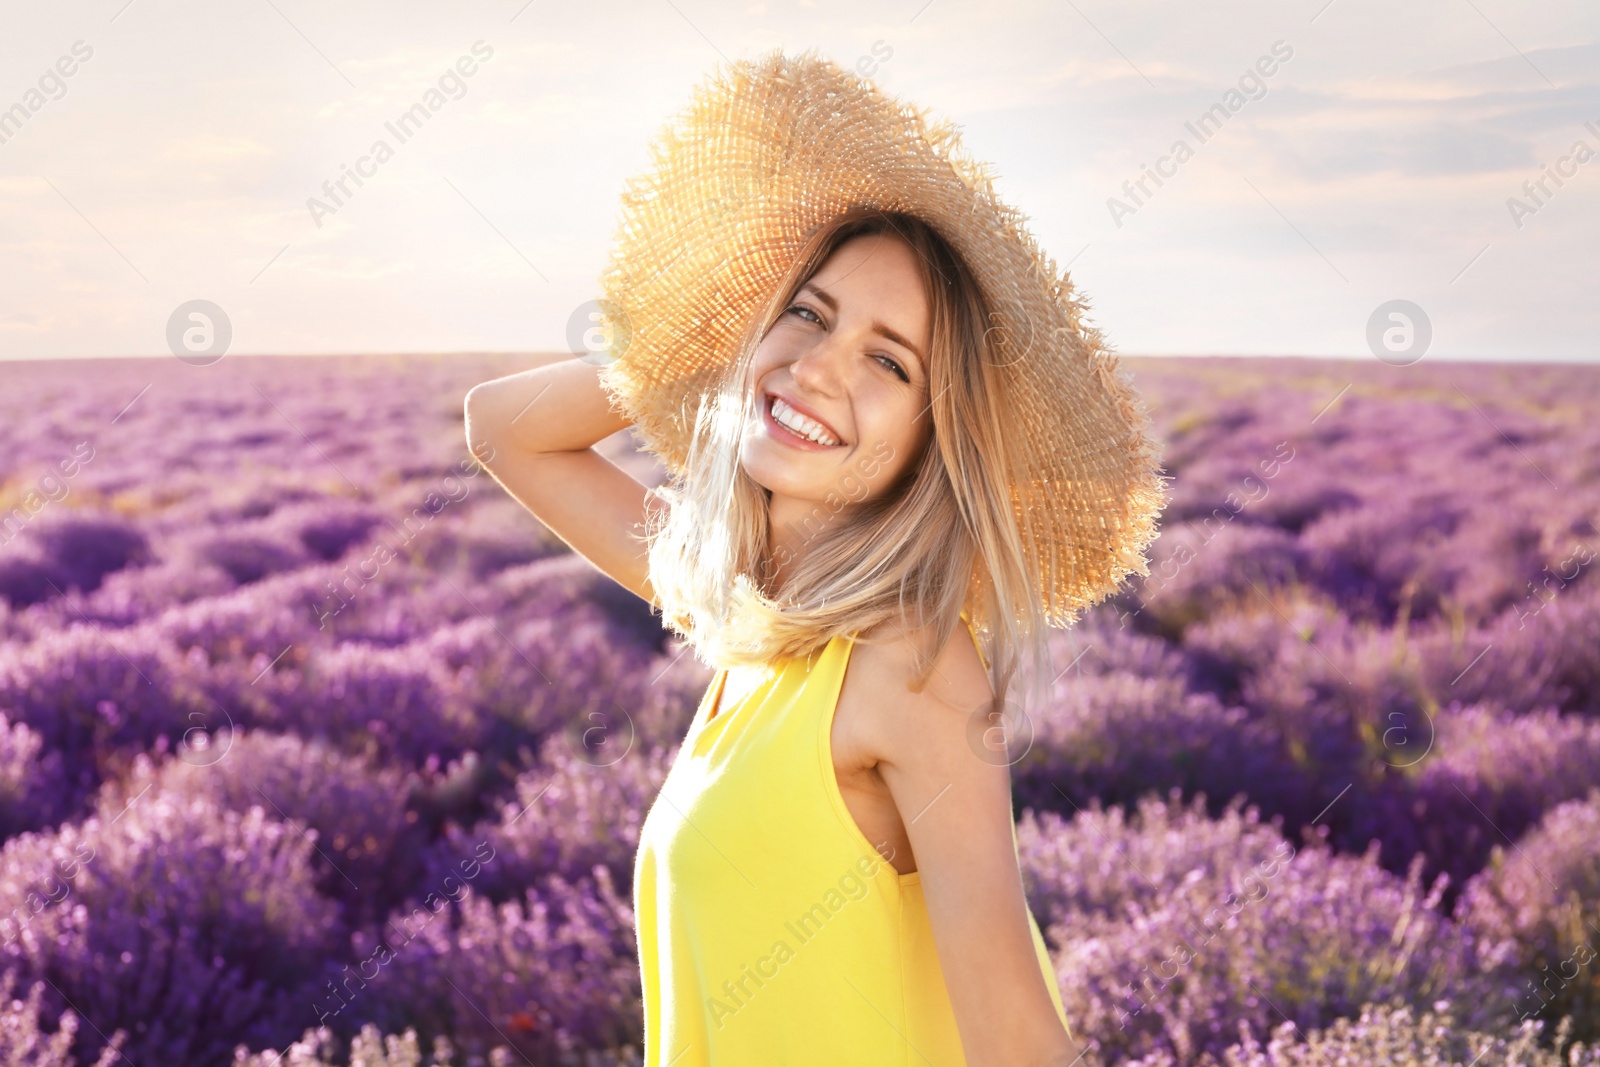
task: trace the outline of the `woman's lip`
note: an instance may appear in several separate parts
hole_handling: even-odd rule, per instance
[[[802,450],[815,451],[823,451],[843,447],[843,445],[826,445],[800,436],[776,421],[772,414],[772,396],[769,396],[767,402],[762,405],[763,423],[769,435],[780,442]]]

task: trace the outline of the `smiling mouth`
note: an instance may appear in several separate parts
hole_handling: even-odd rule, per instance
[[[767,395],[763,410],[763,420],[767,425],[769,433],[776,439],[795,447],[811,450],[820,450],[844,447],[844,442],[795,410],[775,395]],[[783,420],[788,420],[793,425],[788,425]]]

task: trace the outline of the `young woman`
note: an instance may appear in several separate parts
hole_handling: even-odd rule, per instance
[[[1066,605],[1082,606],[1137,566],[1161,492],[1134,399],[1080,331],[1057,287],[1030,289],[1036,323],[1057,329],[1027,342],[997,309],[1016,276],[954,243],[971,204],[937,224],[919,212],[879,208],[835,178],[822,182],[836,200],[766,183],[745,191],[762,223],[794,235],[783,254],[726,258],[716,244],[771,249],[751,231],[729,233],[727,204],[698,194],[664,163],[659,186],[682,197],[677,225],[621,241],[611,274],[612,310],[636,326],[627,350],[603,370],[580,358],[481,384],[466,397],[467,437],[497,481],[578,552],[651,604],[718,669],[641,830],[634,891],[643,990],[646,1064],[961,1064],[1065,1066],[1081,1059],[1042,934],[1022,895],[1004,734],[1018,723],[999,714],[1024,648],[1033,654],[1035,686],[1049,682],[1044,632]],[[839,94],[861,86],[824,60],[772,57],[724,90],[734,110],[759,99],[760,113],[711,123],[764,139],[801,137],[837,150],[888,143],[860,120],[905,118],[871,93],[854,114]],[[669,465],[669,484],[649,491],[590,448],[632,422]],[[816,130],[818,96],[854,133]],[[671,209],[670,197],[639,194],[638,204]]]

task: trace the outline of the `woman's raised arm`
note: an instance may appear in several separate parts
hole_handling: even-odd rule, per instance
[[[655,493],[593,449],[593,445],[630,425],[626,419],[610,408],[608,395],[598,380],[599,367],[574,357],[479,384],[467,393],[464,404],[468,447],[501,486],[568,545],[617,582],[653,604],[643,532],[650,510],[661,504]]]

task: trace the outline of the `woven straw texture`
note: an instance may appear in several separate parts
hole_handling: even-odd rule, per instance
[[[1013,507],[1026,544],[1031,541],[1041,607],[1053,626],[1069,626],[1083,609],[1112,593],[1129,574],[1148,575],[1145,553],[1166,493],[1144,406],[1096,331],[1084,325],[1070,282],[1027,232],[1023,215],[997,200],[987,166],[967,156],[955,125],[891,97],[812,50],[790,57],[779,51],[717,68],[651,144],[651,166],[626,184],[615,241],[600,283],[613,346],[600,378],[644,441],[675,474],[682,474],[699,403],[736,358],[740,332],[766,299],[815,226],[856,204],[916,214],[938,228],[978,277],[1001,340],[994,362],[1012,376],[1020,398],[1007,423],[1020,438],[1026,466],[1012,485]]]

